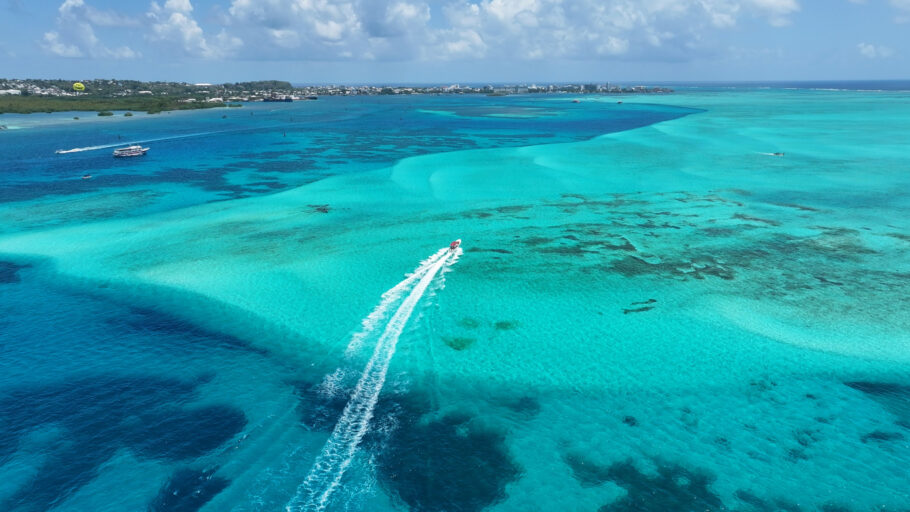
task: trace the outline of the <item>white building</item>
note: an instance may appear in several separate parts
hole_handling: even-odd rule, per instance
[[[6,89],[4,90],[0,90],[0,95],[21,95],[21,90],[17,89]]]

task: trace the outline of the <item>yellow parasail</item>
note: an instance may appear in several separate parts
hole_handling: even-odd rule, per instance
[[[73,90],[79,92],[86,90],[84,84],[77,82],[73,84]]]

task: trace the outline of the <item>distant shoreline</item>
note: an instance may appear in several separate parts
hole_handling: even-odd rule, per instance
[[[315,99],[321,96],[450,95],[477,95],[502,96],[514,94],[658,94],[674,92],[670,88],[639,85],[625,86],[608,83],[577,83],[540,85],[466,86],[455,84],[444,86],[413,86],[331,85],[295,87],[290,82],[274,80],[217,84],[173,82],[147,82],[128,80],[102,79],[77,81],[58,79],[0,79],[0,113],[25,113],[75,111],[102,111],[123,110],[155,113],[171,110],[182,110],[229,106],[243,102],[266,101],[291,101],[299,99]]]
[[[0,114],[19,114],[65,112],[69,111],[96,112],[124,111],[143,112],[154,114],[166,111],[203,109],[227,106],[225,102],[182,102],[176,98],[140,97],[126,97],[108,98],[86,97],[26,96],[10,96],[0,96]]]

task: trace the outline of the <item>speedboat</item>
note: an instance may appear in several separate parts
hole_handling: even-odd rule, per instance
[[[461,243],[461,239],[458,239],[450,243],[450,245],[449,249],[452,251],[453,251],[459,247]]]
[[[113,151],[113,157],[127,157],[140,156],[145,155],[149,148],[138,145],[133,145],[122,148],[118,148]]]

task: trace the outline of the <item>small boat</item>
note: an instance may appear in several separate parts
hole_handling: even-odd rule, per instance
[[[113,154],[114,157],[129,157],[140,156],[144,155],[148,152],[149,148],[138,145],[133,145],[122,148],[114,149]]]
[[[456,241],[451,242],[449,249],[452,251],[453,251],[459,247],[461,243],[461,239],[454,240]]]
[[[81,177],[82,180],[87,180],[92,178],[92,175],[88,174],[86,174]]]

